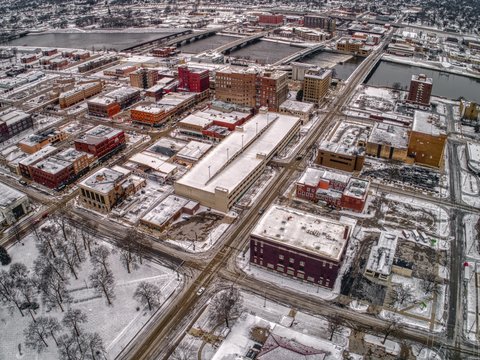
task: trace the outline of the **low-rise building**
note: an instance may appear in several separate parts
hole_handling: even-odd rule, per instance
[[[68,148],[55,155],[55,158],[72,163],[73,167],[73,175],[78,176],[84,174],[88,170],[90,165],[95,159],[94,155],[85,152],[79,151],[73,148]]]
[[[104,212],[109,212],[116,205],[125,199],[129,195],[134,193],[146,185],[145,179],[131,174],[127,171],[122,172],[107,168],[102,168],[78,184],[81,192],[79,197],[82,204],[97,211]]]
[[[177,166],[171,163],[167,162],[168,157],[163,156],[151,152],[145,151],[144,152],[138,153],[129,158],[127,167],[131,168],[135,174],[147,178],[151,180],[160,181],[170,178],[175,174],[177,170]]]
[[[93,155],[98,159],[102,158],[126,147],[126,140],[125,133],[121,130],[116,129],[102,125],[99,125],[88,131],[81,137],[75,140],[75,149],[79,151],[88,153]]]
[[[296,197],[319,203],[323,203],[336,208],[358,212],[362,212],[365,206],[367,199],[369,187],[369,181],[353,177],[348,173],[320,168],[312,168],[308,167],[296,183]]]
[[[197,162],[212,148],[212,144],[196,141],[191,141],[187,144],[175,154],[174,159],[175,162],[188,166],[193,164]]]
[[[99,81],[89,83],[80,85],[69,91],[61,93],[59,96],[59,103],[61,109],[66,108],[86,99],[101,92],[103,88],[103,82]]]
[[[67,140],[68,138],[68,134],[62,131],[54,129],[51,129],[43,131],[28,136],[24,139],[18,142],[17,146],[24,152],[28,154],[32,154],[38,151],[48,145],[50,145]]]
[[[188,199],[175,195],[169,195],[153,208],[144,215],[140,220],[141,224],[159,231],[163,231],[167,227],[184,213],[191,215],[199,209],[199,204]]]
[[[385,232],[381,232],[377,245],[372,246],[365,270],[365,275],[377,279],[384,281],[387,281],[391,273],[397,246],[397,235],[391,234]]]
[[[6,111],[0,113],[0,141],[4,141],[22,132],[23,131],[33,127],[33,119],[31,114],[18,110],[7,109]]]
[[[365,149],[370,130],[370,127],[363,123],[350,120],[346,120],[337,123],[330,131],[322,142],[318,145],[316,163],[319,165],[349,172],[359,171],[363,168],[365,153]]]
[[[310,103],[306,103],[298,101],[292,100],[286,100],[280,105],[279,110],[280,113],[286,114],[298,117],[302,120],[302,125],[308,122],[314,110],[314,104]]]
[[[374,157],[405,162],[407,160],[409,136],[409,129],[405,127],[382,122],[380,123],[375,123],[368,139],[366,149],[366,154]]]
[[[50,145],[48,145],[36,152],[30,155],[18,162],[18,166],[19,174],[20,175],[26,178],[32,178],[31,170],[31,166],[32,166],[52,155],[59,151],[58,149]]]
[[[264,268],[327,288],[333,288],[343,261],[349,239],[355,223],[349,219],[334,220],[291,208],[273,205],[264,213],[250,235],[250,263]]]
[[[30,165],[31,179],[37,183],[52,189],[57,189],[67,184],[74,175],[73,164],[71,161],[67,161],[54,157],[49,157],[31,166]]]
[[[13,224],[31,210],[30,203],[27,195],[21,192],[2,183],[0,183],[0,227],[9,226]]]
[[[140,99],[140,90],[127,87],[123,87],[112,91],[104,95],[88,100],[87,104],[88,106],[88,111],[90,115],[102,117],[112,117],[124,109],[136,102]]]

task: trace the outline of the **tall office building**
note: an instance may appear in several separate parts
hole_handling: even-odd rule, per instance
[[[307,71],[304,77],[303,92],[303,101],[305,102],[320,103],[323,99],[327,93],[331,82],[332,75],[332,71],[327,69],[313,69]]]

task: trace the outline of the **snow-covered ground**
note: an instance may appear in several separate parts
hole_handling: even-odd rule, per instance
[[[154,283],[161,288],[161,299],[162,305],[172,297],[181,283],[174,271],[158,264],[144,260],[137,270],[133,270],[129,275],[123,266],[118,254],[110,254],[109,261],[110,266],[115,278],[115,299],[112,306],[107,305],[105,298],[96,294],[89,283],[88,277],[91,271],[92,267],[87,253],[87,260],[82,263],[81,269],[78,273],[78,281],[71,277],[68,291],[73,298],[73,302],[65,307],[82,310],[87,316],[88,321],[80,327],[87,332],[98,332],[103,340],[104,345],[107,351],[107,359],[113,359],[151,317],[153,313],[142,307],[133,297],[137,284],[142,281]],[[53,340],[49,339],[47,351],[39,355],[24,346],[23,330],[31,320],[27,312],[23,318],[17,310],[10,313],[3,303],[0,307],[0,330],[2,334],[0,358],[6,360],[18,358],[29,359],[57,359],[57,350]],[[29,234],[20,244],[16,244],[8,250],[12,258],[12,262],[23,262],[29,269],[38,255],[33,234]],[[53,316],[61,320],[63,315],[59,309],[49,310],[42,305],[37,311],[37,315],[44,316]],[[97,243],[113,248],[111,244],[98,238]],[[22,344],[22,357],[18,351],[18,344]]]

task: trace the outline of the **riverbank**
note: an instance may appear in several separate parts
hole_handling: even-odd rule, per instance
[[[384,61],[401,64],[414,66],[428,69],[440,71],[462,76],[480,79],[480,73],[478,74],[470,72],[467,69],[458,67],[449,63],[448,62],[449,67],[445,67],[442,63],[438,62],[428,61],[389,55],[386,54],[382,56],[382,60]]]

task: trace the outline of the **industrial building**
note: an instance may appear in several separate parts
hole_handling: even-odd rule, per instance
[[[346,120],[335,124],[322,142],[318,145],[316,163],[319,165],[349,172],[360,171],[363,167],[365,155],[365,148],[370,131],[370,127],[361,122]]]
[[[31,210],[30,203],[27,195],[0,182],[0,226],[5,227],[13,224],[20,218],[26,214]]]
[[[303,281],[310,282],[326,288],[333,288],[343,261],[349,239],[354,226],[354,220],[342,218],[338,221],[316,215],[295,209],[277,205],[273,205],[264,213],[250,235],[250,263]]]
[[[59,104],[61,109],[63,109],[71,106],[88,98],[101,92],[103,88],[103,83],[104,82],[100,81],[93,82],[76,86],[74,89],[64,92],[59,95]]]
[[[175,193],[197,201],[202,205],[216,209],[223,212],[228,212],[233,205],[259,177],[265,168],[266,164],[294,138],[299,130],[301,122],[299,118],[268,112],[261,112],[235,130],[206,155],[196,164],[179,180],[175,182]]]

